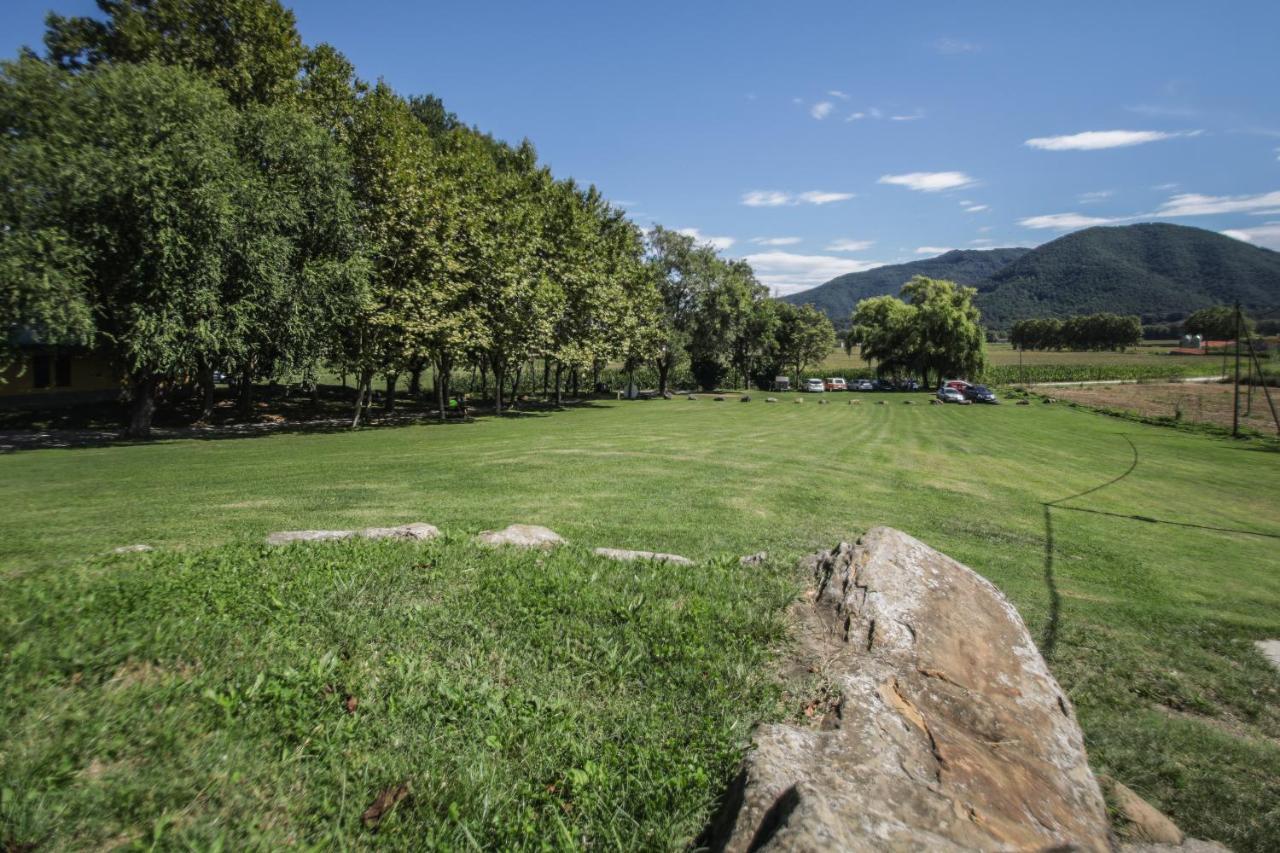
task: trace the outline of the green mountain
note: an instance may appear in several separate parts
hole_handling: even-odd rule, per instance
[[[973,287],[985,282],[989,277],[1030,251],[1024,248],[1000,248],[987,250],[954,250],[933,258],[906,263],[879,267],[871,270],[841,275],[819,286],[796,294],[780,297],[781,301],[798,305],[812,304],[828,315],[837,326],[845,326],[858,301],[869,297],[888,294],[897,295],[903,284],[916,275],[946,279]]]
[[[1203,229],[1163,223],[1148,223],[1123,226],[1094,227],[1069,234],[1033,249],[1000,249],[984,251],[953,251],[932,259],[841,276],[816,288],[783,298],[795,304],[813,303],[843,326],[858,299],[898,291],[902,284],[916,273],[976,286],[985,325],[1004,329],[1017,319],[1108,312],[1139,315],[1151,321],[1182,316],[1202,307],[1239,301],[1246,310],[1273,310],[1280,301],[1280,254]]]
[[[997,272],[980,285],[979,302],[986,324],[999,328],[1025,317],[1067,316],[1105,311],[1161,319],[1169,315],[1184,315],[1202,307],[1239,301],[1247,309],[1268,309],[1280,301],[1280,254],[1204,229],[1161,223],[1148,223],[1125,226],[1095,227],[1072,233],[1038,247]]]

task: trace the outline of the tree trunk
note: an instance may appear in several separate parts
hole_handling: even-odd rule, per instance
[[[495,385],[495,414],[501,416],[502,412],[503,394],[503,384],[505,376],[505,372],[504,365],[494,363],[493,370]]]
[[[488,380],[488,366],[482,363],[479,368],[481,379],[481,387],[479,397],[479,399],[483,399],[487,396]]]
[[[421,379],[423,371],[423,366],[416,361],[410,373],[408,388],[408,394],[415,399],[421,396]]]
[[[248,367],[241,371],[239,380],[237,409],[239,419],[248,420],[252,417],[253,407],[253,396],[252,373]]]
[[[549,391],[550,371],[550,360],[544,356],[543,364],[542,395],[545,401],[548,396]]]
[[[571,372],[573,393],[571,398],[580,399],[580,388],[579,384],[580,376],[580,370],[578,366],[573,367]]]
[[[137,439],[145,439],[150,437],[151,425],[155,407],[155,380],[153,376],[147,375],[143,377],[133,379],[131,383],[131,403],[129,424],[125,432],[125,437]]]
[[[562,404],[562,365],[558,362],[555,368],[555,404],[558,409]]]
[[[512,382],[510,402],[513,409],[518,408],[519,394],[519,386],[523,370],[523,365],[516,369]]]
[[[198,380],[202,393],[202,408],[196,423],[207,423],[212,416],[216,401],[215,397],[216,389],[212,368],[205,367],[200,369],[198,376]]]
[[[656,360],[659,377],[659,395],[666,396],[668,377],[671,365],[670,361],[666,357]]]
[[[374,371],[370,368],[360,372],[357,377],[355,404],[351,428],[354,429],[358,427],[366,404],[366,397],[371,395],[371,388]]]
[[[439,412],[442,421],[446,418],[449,389],[449,380],[452,370],[451,357],[446,353],[441,353],[435,359],[435,382]]]
[[[384,408],[386,412],[393,412],[395,408],[398,373],[388,373],[385,378],[386,380],[386,394],[384,402]]]

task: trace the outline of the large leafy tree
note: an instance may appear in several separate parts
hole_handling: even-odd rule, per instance
[[[49,14],[45,39],[51,60],[66,68],[76,69],[108,62],[157,62],[180,66],[202,74],[226,91],[233,105],[273,102],[296,95],[300,71],[308,54],[297,31],[293,13],[276,0],[96,0],[102,17],[67,17]]]
[[[835,330],[830,321],[822,311],[811,305],[792,306],[781,302],[776,337],[777,359],[782,364],[793,369],[799,378],[808,366],[818,364],[829,355],[836,344]]]
[[[1200,309],[1189,315],[1183,323],[1183,330],[1189,334],[1199,334],[1209,340],[1234,340],[1237,336],[1237,325],[1236,308],[1226,305],[1219,305]],[[1242,314],[1241,334],[1248,334],[1253,329],[1253,321]]]
[[[698,245],[693,237],[656,226],[648,233],[648,262],[650,274],[662,301],[661,319],[655,349],[654,365],[658,373],[659,391],[665,394],[671,373],[687,356],[693,337],[701,298],[712,280],[717,259],[713,247]]]
[[[0,255],[5,267],[25,272],[10,286],[19,292],[8,300],[22,311],[5,324],[32,324],[50,342],[73,336],[108,347],[128,377],[133,401],[129,435],[147,436],[157,392],[194,371],[228,344],[224,286],[236,242],[239,193],[246,177],[235,146],[238,116],[219,89],[181,69],[150,64],[107,66],[76,77],[29,58],[4,66],[0,76],[0,135],[7,188]],[[50,304],[60,299],[65,307],[51,311]]]

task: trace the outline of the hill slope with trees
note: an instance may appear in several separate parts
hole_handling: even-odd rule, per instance
[[[1025,317],[1063,316],[1104,311],[1155,318],[1184,314],[1215,304],[1226,304],[1239,300],[1246,309],[1261,309],[1280,301],[1280,254],[1204,229],[1164,223],[1147,223],[1127,226],[1090,228],[1056,239],[1019,258],[979,285],[979,303],[987,323],[1000,328]]]
[[[792,304],[815,304],[838,324],[845,325],[858,300],[896,292],[916,273],[978,287],[977,303],[987,327],[1006,328],[1019,319],[1071,316],[1101,312],[1139,315],[1149,321],[1181,317],[1203,307],[1240,301],[1247,310],[1264,310],[1280,302],[1280,254],[1204,229],[1164,223],[1095,227],[1068,234],[1034,249],[998,249],[982,251],[953,251],[931,259],[841,276],[810,290],[782,298]]]
[[[937,257],[842,275],[822,285],[802,292],[781,297],[781,301],[796,305],[812,304],[838,324],[845,325],[858,302],[869,297],[898,294],[904,284],[916,276],[947,280],[970,286],[978,285],[1031,250],[1024,248],[999,248],[987,250],[953,250]]]

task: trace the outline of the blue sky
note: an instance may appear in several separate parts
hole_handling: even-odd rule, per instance
[[[557,174],[595,183],[643,225],[656,222],[715,241],[728,255],[749,258],[761,279],[781,293],[815,285],[839,273],[928,256],[949,248],[1035,245],[1089,224],[1158,220],[1205,227],[1280,250],[1280,2],[872,3],[549,2],[423,3],[406,0],[299,0],[292,4],[306,42],[332,41],[352,59],[365,79],[383,78],[404,94],[435,92],[466,121],[512,141],[528,136]],[[5,0],[0,20],[4,52],[39,42],[45,9],[72,14],[93,10],[87,0]]]

